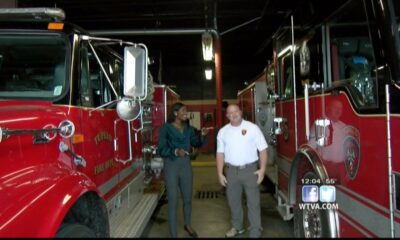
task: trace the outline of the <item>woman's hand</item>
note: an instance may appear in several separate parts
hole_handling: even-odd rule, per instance
[[[189,155],[189,153],[183,149],[179,148],[175,149],[175,155],[179,157],[184,157],[185,155]]]
[[[205,127],[201,129],[201,134],[202,136],[206,136],[208,134],[209,130],[214,129],[214,127]]]

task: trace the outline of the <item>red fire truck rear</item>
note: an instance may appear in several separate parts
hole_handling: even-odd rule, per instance
[[[153,212],[164,189],[162,182],[157,180],[163,162],[156,157],[152,135],[153,102],[152,97],[152,79],[148,71],[147,48],[144,44],[91,36],[81,28],[63,21],[65,14],[61,9],[36,8],[32,9],[0,9],[0,162],[0,237],[139,237]]]
[[[263,128],[270,146],[276,153],[267,174],[276,185],[276,194],[278,201],[278,209],[285,220],[294,219],[295,235],[301,237],[400,237],[400,231],[400,27],[399,23],[400,11],[399,1],[385,0],[350,0],[333,13],[320,21],[305,26],[300,24],[303,20],[292,16],[286,25],[277,31],[273,40],[273,61],[259,78],[271,91],[264,91],[264,100],[254,98],[260,106],[254,108],[255,121]]]
[[[153,145],[157,145],[158,141],[159,131],[161,127],[167,120],[167,116],[171,109],[173,104],[180,101],[180,96],[176,92],[166,85],[154,85],[153,103],[153,117],[152,121],[153,131]]]

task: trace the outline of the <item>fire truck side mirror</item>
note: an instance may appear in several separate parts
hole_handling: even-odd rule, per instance
[[[138,43],[137,45],[125,47],[124,50],[124,87],[123,91],[125,96],[132,98],[138,98],[142,100],[146,98],[147,88],[147,80],[148,64],[147,60],[148,56],[147,49],[144,45]]]
[[[126,121],[132,121],[136,119],[140,116],[141,110],[140,102],[135,99],[127,98],[126,97],[118,101],[116,109],[118,116],[122,119]]]

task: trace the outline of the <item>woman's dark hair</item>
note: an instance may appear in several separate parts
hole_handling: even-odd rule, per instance
[[[185,106],[184,104],[180,102],[177,102],[173,104],[171,108],[171,112],[168,114],[167,121],[169,123],[171,123],[175,121],[177,112],[183,107]]]

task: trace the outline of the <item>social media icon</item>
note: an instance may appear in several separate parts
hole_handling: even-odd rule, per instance
[[[302,187],[302,198],[303,202],[317,202],[318,200],[318,186],[314,185],[306,185]]]
[[[322,185],[320,188],[319,197],[320,195],[320,201],[323,202],[335,202],[336,200],[336,190],[334,186],[326,185]]]

